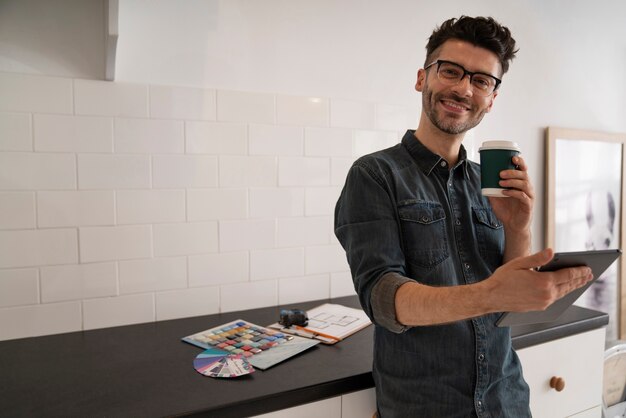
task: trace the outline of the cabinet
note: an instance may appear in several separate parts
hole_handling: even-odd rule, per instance
[[[321,417],[328,418],[368,418],[372,416],[376,409],[375,392],[374,388],[371,388],[320,401],[294,407],[257,416],[253,418],[317,418]]]
[[[534,418],[563,418],[567,417],[586,418],[601,418],[603,360],[604,354],[605,327],[518,350],[518,354],[522,363],[525,379],[530,387],[530,405]],[[561,391],[551,387],[550,383],[553,378],[561,378],[564,385]]]
[[[605,328],[599,328],[594,330],[570,336],[518,350],[518,354],[523,366],[524,376],[530,387],[530,405],[534,418],[601,418],[601,394],[604,352]],[[371,417],[375,409],[375,392],[373,388],[258,416],[257,418],[307,418],[311,417],[344,418]],[[552,378],[561,378],[564,385],[560,391],[550,386]]]

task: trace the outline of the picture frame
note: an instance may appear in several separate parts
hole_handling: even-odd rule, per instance
[[[553,127],[547,127],[546,132],[545,222],[545,245],[557,251],[578,251],[614,248],[624,250],[626,246],[626,205],[624,201],[626,194],[626,167],[624,151],[626,143],[626,134]],[[626,338],[626,321],[623,316],[626,311],[626,260],[619,259],[577,300],[575,304],[608,313],[610,317],[607,333],[607,341]]]

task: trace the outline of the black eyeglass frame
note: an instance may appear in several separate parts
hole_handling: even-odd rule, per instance
[[[456,84],[460,82],[464,79],[466,75],[470,75],[470,84],[472,83],[472,79],[474,75],[480,75],[489,77],[495,80],[496,83],[492,91],[485,96],[488,96],[494,93],[499,87],[502,82],[502,80],[490,74],[485,73],[481,72],[472,72],[467,70],[461,65],[457,63],[451,61],[443,60],[437,60],[429,64],[424,67],[424,70],[427,70],[431,67],[436,64],[437,66],[437,74],[439,78],[439,69],[442,64],[451,64],[456,66],[460,68],[463,72],[462,77],[458,80]]]

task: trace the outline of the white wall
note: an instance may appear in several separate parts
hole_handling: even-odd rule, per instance
[[[49,36],[36,35],[32,20],[46,19],[6,0],[0,1],[0,20],[11,15],[11,25],[0,28],[0,340],[288,303],[352,293],[344,257],[332,233],[332,208],[350,162],[357,156],[397,141],[402,129],[416,126],[421,98],[413,91],[414,75],[424,59],[424,43],[435,25],[449,16],[491,14],[511,28],[521,48],[506,77],[494,110],[472,134],[476,142],[500,137],[519,141],[531,166],[538,194],[534,227],[534,247],[542,247],[543,130],[547,125],[610,131],[626,131],[625,34],[626,5],[617,0],[591,4],[583,1],[544,2],[454,1],[442,6],[413,1],[209,1],[121,0],[116,83],[84,79],[102,78],[105,61],[92,65],[104,48],[92,30],[76,23],[76,13],[97,20],[98,12],[88,13],[69,0],[56,2],[58,27],[51,26]],[[62,37],[66,55],[54,47]],[[28,50],[41,45],[36,61]],[[82,67],[76,53],[92,64]],[[33,47],[19,49],[27,40]],[[62,35],[70,25],[72,36]],[[93,37],[86,47],[81,39]]]

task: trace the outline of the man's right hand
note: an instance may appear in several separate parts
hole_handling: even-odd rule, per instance
[[[489,306],[487,310],[495,312],[521,312],[545,310],[554,302],[574,290],[585,285],[593,278],[591,269],[586,266],[567,268],[549,272],[539,272],[534,269],[548,263],[554,256],[553,250],[549,248],[529,256],[516,258],[498,268],[491,277],[480,283],[486,286],[486,301]]]

